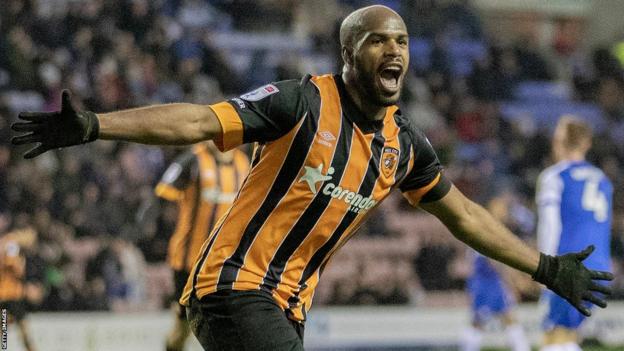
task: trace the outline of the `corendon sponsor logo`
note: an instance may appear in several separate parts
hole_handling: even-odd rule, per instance
[[[356,213],[365,212],[371,208],[376,205],[376,201],[370,197],[365,197],[348,189],[343,189],[343,188],[332,183],[328,183],[323,187],[322,193],[336,199],[342,200],[350,205],[349,211]]]
[[[375,206],[377,202],[370,196],[366,197],[351,190],[340,186],[328,181],[332,179],[332,175],[334,171],[333,167],[330,167],[325,175],[322,172],[324,164],[320,164],[317,168],[305,166],[305,174],[297,181],[299,182],[306,181],[313,194],[317,194],[317,182],[323,182],[321,193],[326,196],[329,196],[335,199],[343,201],[349,205],[349,211],[356,213],[363,213]]]

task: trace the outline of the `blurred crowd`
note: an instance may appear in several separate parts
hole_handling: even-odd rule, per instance
[[[340,70],[340,55],[337,37],[340,20],[354,8],[370,3],[356,0],[155,0],[3,0],[0,21],[0,235],[19,227],[33,226],[38,234],[38,244],[29,253],[30,268],[37,271],[45,292],[38,310],[134,310],[164,307],[173,289],[164,260],[167,242],[175,223],[175,208],[165,208],[156,226],[140,227],[135,219],[139,204],[151,195],[159,176],[181,149],[102,141],[45,154],[29,162],[21,159],[24,149],[10,146],[10,126],[19,111],[60,109],[60,89],[70,88],[78,107],[103,112],[148,104],[179,101],[209,103],[244,92],[266,82]],[[570,88],[572,101],[590,104],[600,110],[606,127],[598,129],[590,159],[608,173],[615,186],[613,243],[616,295],[624,298],[624,176],[624,91],[623,66],[609,46],[587,50],[578,45],[582,34],[574,23],[563,20],[548,51],[528,38],[502,45],[491,39],[468,1],[376,1],[396,8],[403,16],[415,43],[428,42],[427,57],[413,56],[401,110],[426,132],[455,184],[474,200],[484,204],[494,198],[504,198],[507,224],[530,243],[534,243],[535,221],[533,198],[537,174],[549,164],[549,129],[529,118],[503,118],[500,104],[514,99],[514,89],[523,81],[557,81]],[[363,304],[377,303],[388,304],[419,303],[434,291],[460,291],[467,275],[466,250],[435,220],[409,207],[398,195],[385,202],[361,232],[332,261],[319,288],[316,303]],[[449,42],[482,43],[483,54],[469,57],[458,70]],[[524,292],[528,299],[536,294]]]

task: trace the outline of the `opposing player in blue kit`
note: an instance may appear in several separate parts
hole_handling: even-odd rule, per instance
[[[484,256],[474,252],[473,259],[473,273],[466,283],[471,299],[472,325],[461,334],[460,351],[479,351],[485,327],[493,318],[499,319],[503,326],[509,347],[514,351],[529,351],[530,347],[524,329],[515,319],[512,310],[515,305],[515,300],[506,283],[493,263]]]
[[[514,351],[530,351],[530,346],[523,328],[517,321],[512,310],[516,302],[509,283],[510,279],[504,267],[471,249],[469,253],[470,264],[472,271],[467,281],[467,291],[471,301],[471,325],[460,334],[460,351],[480,351],[484,332],[488,324],[496,319],[504,326],[504,331],[508,346]],[[504,192],[493,197],[488,203],[487,208],[493,216],[505,224],[509,226],[510,210],[510,204],[513,198],[510,193]]]
[[[580,120],[569,116],[565,116],[560,119],[555,130],[552,142],[552,153],[555,164],[544,170],[539,177],[536,199],[539,213],[538,234],[538,245],[540,250],[549,255],[560,255],[580,250],[590,245],[594,246],[594,252],[583,262],[591,269],[610,272],[610,238],[613,188],[611,183],[602,171],[585,160],[586,155],[592,144],[592,132],[589,126]],[[586,318],[566,301],[553,293],[545,291],[542,298],[548,305],[548,312],[544,321],[544,337],[542,351],[579,351],[577,330]]]

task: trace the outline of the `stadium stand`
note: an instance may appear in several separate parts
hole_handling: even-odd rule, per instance
[[[45,311],[108,310],[162,310],[173,287],[163,260],[175,217],[172,209],[165,210],[156,227],[140,229],[133,224],[136,210],[178,150],[100,141],[89,146],[45,154],[34,162],[21,161],[22,150],[9,146],[9,126],[20,110],[59,109],[60,88],[70,88],[82,105],[99,112],[158,102],[186,101],[205,103],[243,92],[268,81],[299,77],[302,73],[338,70],[339,53],[334,40],[338,22],[351,6],[361,6],[365,1],[321,0],[324,6],[337,9],[321,28],[306,24],[301,12],[317,3],[308,1],[128,1],[47,1],[5,0],[0,15],[0,231],[33,223],[41,236],[36,258],[46,286],[46,296],[35,309]],[[624,82],[620,65],[602,71],[587,63],[590,76],[555,76],[545,58],[533,52],[535,65],[529,70],[522,46],[503,46],[489,41],[469,5],[453,4],[414,9],[411,1],[385,1],[390,6],[403,12],[413,37],[411,41],[412,69],[402,107],[427,133],[456,184],[472,198],[483,201],[492,193],[492,185],[514,188],[517,201],[512,211],[520,232],[530,241],[534,238],[533,194],[536,175],[547,161],[550,128],[561,113],[577,114],[591,122],[599,136],[591,157],[615,182],[614,256],[616,260],[616,296],[624,297],[624,183]],[[413,212],[398,198],[383,204],[374,220],[333,259],[319,288],[314,304],[435,304],[436,296],[460,290],[466,275],[456,262],[462,259],[463,249],[432,218]],[[422,16],[428,13],[453,14],[443,18],[423,17],[419,22],[409,18],[411,13]]]

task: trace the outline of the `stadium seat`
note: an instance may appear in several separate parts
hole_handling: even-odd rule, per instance
[[[448,44],[447,51],[451,61],[451,70],[453,75],[459,77],[463,77],[468,75],[472,72],[474,61],[481,59],[487,55],[487,47],[483,42],[468,40],[451,40]]]
[[[570,86],[564,83],[548,81],[525,81],[518,84],[513,94],[515,99],[528,102],[547,101],[560,102],[572,100],[572,90]]]
[[[457,77],[464,77],[468,75],[472,72],[475,61],[487,56],[487,47],[483,42],[471,40],[452,40],[446,45],[445,50],[451,63],[451,73]],[[410,39],[410,53],[413,67],[420,71],[424,71],[430,68],[431,64],[431,54],[433,49],[433,45],[430,40],[422,38],[414,37]]]
[[[425,39],[413,37],[414,38],[410,38],[410,48],[411,64],[416,70],[420,71],[424,71],[430,68],[431,62],[431,55],[432,47],[431,42]]]
[[[561,116],[567,114],[575,115],[583,119],[589,123],[595,131],[600,132],[606,128],[606,122],[605,117],[602,111],[597,105],[584,103],[570,102],[558,102],[548,101],[534,102],[516,101],[501,104],[500,109],[503,118],[511,121],[529,117],[533,119],[539,128],[544,128],[552,130]]]
[[[380,1],[376,1],[377,4],[386,6],[398,12],[401,8],[401,0],[382,0]]]

